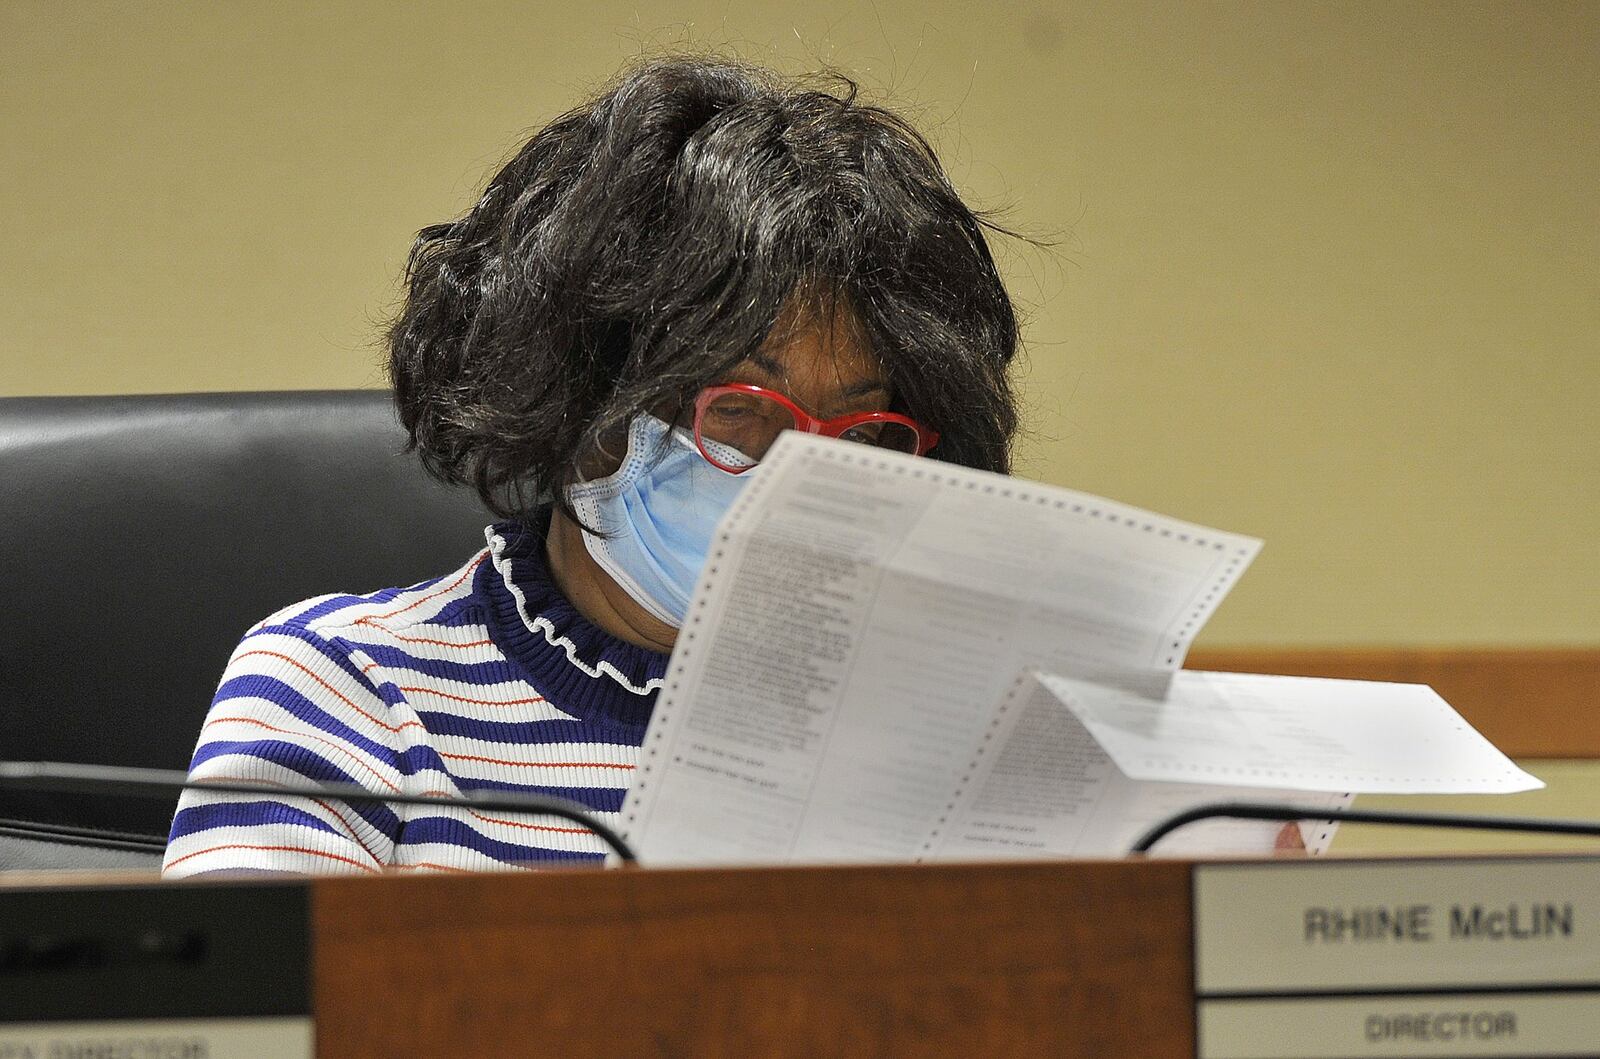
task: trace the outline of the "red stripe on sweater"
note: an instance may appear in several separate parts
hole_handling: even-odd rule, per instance
[[[485,815],[474,810],[468,809],[469,814],[481,821],[532,830],[559,833],[593,835],[592,829],[580,827],[566,827],[534,824],[524,821],[516,821],[497,818]],[[458,793],[439,789],[434,789],[423,792],[425,796],[437,796],[450,798],[459,797]]]
[[[303,795],[293,795],[292,797],[306,798],[325,809],[346,831],[354,842],[373,859],[374,863],[381,866],[382,861],[366,844],[359,835],[340,813],[326,802],[320,799]],[[208,775],[197,781],[203,783],[207,781],[244,783],[282,789],[292,786],[282,782],[251,776]]]
[[[601,762],[565,761],[519,761],[493,758],[481,756],[437,751],[440,757],[461,760],[467,760],[518,767],[535,767],[574,768],[583,767],[626,770],[633,770],[636,766],[629,764],[621,764]]]
[[[401,635],[386,629],[394,639],[405,642],[459,648],[473,648],[492,644],[492,640],[486,638],[469,642],[457,642],[432,638]],[[375,623],[365,622],[378,627]]]
[[[253,718],[237,716],[222,716],[210,719],[203,725],[203,729],[219,723],[244,723],[254,725],[282,734],[309,738],[340,751],[395,793],[401,793],[400,788],[388,780],[374,769],[353,755],[349,747],[325,738],[308,733],[284,729]],[[197,777],[197,782],[203,782],[205,776]],[[408,722],[419,726],[421,722]]]
[[[353,865],[366,872],[377,873],[377,869],[368,866],[357,860],[324,851],[304,847],[280,845],[258,845],[237,843],[212,846],[177,858],[165,866],[169,869],[191,858],[218,851],[232,849],[245,849],[278,852],[293,852],[322,857]]]
[[[383,614],[364,616],[355,620],[354,624],[374,624],[410,610],[430,600],[454,590],[474,572],[488,554],[487,549],[478,554],[455,581],[443,588],[419,598],[404,606]]]
[[[413,721],[404,723],[398,726],[388,724],[376,716],[363,709],[299,661],[279,652],[262,649],[258,649],[240,653],[236,658],[243,658],[255,655],[264,655],[283,660],[303,672],[352,709],[375,724],[391,732],[397,732],[406,727],[413,726],[421,727],[420,722]]]
[[[412,693],[425,693],[469,704],[489,706],[508,706],[539,703],[547,701],[543,696],[538,696],[509,700],[493,701],[461,696],[422,686],[396,686],[398,691]]]

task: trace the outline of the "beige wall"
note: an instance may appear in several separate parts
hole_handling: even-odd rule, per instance
[[[1267,538],[1267,551],[1207,632],[1210,643],[1592,643],[1600,641],[1600,367],[1600,121],[1600,6],[1511,4],[1001,4],[932,0],[595,3],[187,3],[5,0],[0,18],[0,393],[32,394],[381,385],[375,340],[412,232],[469,206],[491,168],[527,133],[641,50],[686,43],[721,45],[792,71],[831,61],[917,116],[975,203],[1009,206],[1009,221],[1033,233],[1070,232],[1055,254],[1005,250],[1014,292],[1030,311],[1030,357],[1019,375],[1031,411],[1023,473]]]

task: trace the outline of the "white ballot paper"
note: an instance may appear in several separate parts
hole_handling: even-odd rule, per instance
[[[1511,763],[1427,686],[1346,680],[1184,671],[1176,674],[1165,701],[1155,702],[1126,691],[1048,674],[1027,674],[1018,681],[994,713],[950,804],[920,850],[920,858],[990,859],[1124,852],[1153,825],[1201,803],[1227,801],[1287,803],[1314,810],[1345,806],[1351,792],[1502,793],[1539,788],[1543,784]],[[1213,820],[1190,825],[1161,841],[1163,854],[1268,851],[1273,836],[1251,821]],[[1321,853],[1332,838],[1331,826],[1302,828],[1308,852]]]
[[[773,446],[718,529],[658,699],[622,815],[622,830],[645,864],[766,864],[796,862],[908,862],[918,858],[1122,854],[1140,827],[1200,802],[1240,797],[1234,786],[1139,782],[1122,775],[1091,736],[1079,757],[1050,758],[1056,743],[1024,727],[1012,753],[1043,756],[1037,768],[1081,771],[1076,798],[1104,806],[1092,828],[1051,828],[1070,789],[1034,783],[995,787],[999,757],[977,752],[995,739],[1003,705],[1019,694],[1019,677],[1038,671],[1119,693],[1159,711],[1192,640],[1261,546],[1257,540],[1185,523],[1089,495],[790,431]],[[1193,827],[1161,846],[1171,852],[1255,852],[1270,849],[1278,824],[1233,822]],[[1048,725],[1085,727],[1071,708],[1049,693]],[[1345,789],[1293,795],[1317,807],[1346,804]],[[1095,723],[1118,727],[1107,697],[1095,698]],[[952,829],[957,808],[982,816],[982,828]],[[1005,808],[1011,796],[1043,798],[1049,805]],[[1016,829],[1010,846],[993,842],[996,824]]]
[[[1166,780],[1257,787],[1290,787],[1310,791],[1377,793],[1507,793],[1537,789],[1544,783],[1517,767],[1427,685],[1250,674],[1184,671],[1176,674],[1165,701],[1157,702],[1117,689],[1042,673],[1038,680],[1076,719],[1126,776],[1138,780]]]

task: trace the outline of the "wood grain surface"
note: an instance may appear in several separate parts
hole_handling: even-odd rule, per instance
[[[1081,862],[1050,865],[812,868],[729,871],[628,871],[318,880],[313,892],[314,992],[319,1059],[476,1055],[644,1056],[1022,1055],[1140,1057],[1193,1055],[1193,998],[1188,865],[1180,862]]]
[[[1185,668],[1425,683],[1432,686],[1492,743],[1514,758],[1600,758],[1600,648],[1349,648],[1223,648],[1192,650]]]

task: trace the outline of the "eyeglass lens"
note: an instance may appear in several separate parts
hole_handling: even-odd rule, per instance
[[[737,392],[719,395],[705,407],[700,420],[701,436],[707,441],[732,448],[752,462],[760,461],[781,432],[798,426],[792,412],[781,403],[763,395]],[[844,440],[911,453],[917,450],[917,434],[910,426],[894,422],[865,422],[852,427],[840,436]]]

